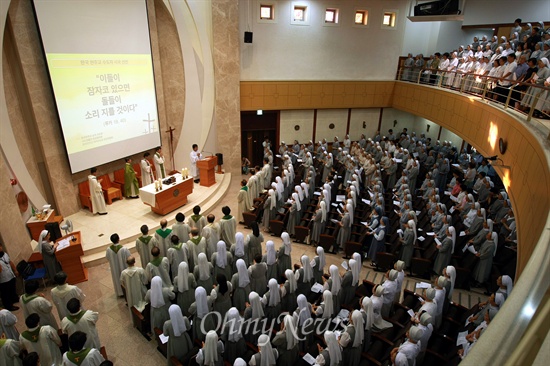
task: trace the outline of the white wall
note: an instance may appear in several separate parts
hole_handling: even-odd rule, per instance
[[[314,110],[285,110],[280,112],[280,137],[279,141],[283,141],[287,143],[291,143],[296,139],[301,143],[308,142],[312,139],[314,115]],[[294,129],[297,124],[301,128],[297,131]]]
[[[380,108],[373,108],[369,109],[352,109],[350,121],[350,126],[349,135],[352,140],[360,140],[361,134],[365,134],[367,138],[375,135],[378,127]],[[363,127],[363,122],[365,123],[365,127]]]
[[[516,18],[520,18],[525,22],[530,22],[550,19],[550,1],[546,0],[470,0],[465,2],[464,13],[464,25],[496,24],[509,23],[513,23]]]
[[[405,26],[407,4],[406,0],[303,1],[295,2],[307,5],[310,12],[309,25],[291,25],[291,10],[294,2],[285,0],[261,2],[275,5],[275,23],[263,23],[259,21],[258,9],[260,2],[256,0],[241,0],[240,7],[241,57],[241,80],[383,80],[394,79],[398,58],[401,53]],[[397,24],[396,29],[381,29],[383,10],[398,9]],[[339,18],[340,22],[337,26],[324,26],[324,12],[327,7],[334,7],[340,10]],[[369,10],[369,27],[359,27],[354,25],[355,9]],[[245,30],[253,31],[253,44],[245,44],[242,39]]]
[[[435,53],[441,22],[412,22],[407,18],[405,28],[405,35],[401,55],[405,57],[408,53],[412,53],[413,55],[422,54],[425,56]]]
[[[315,141],[318,141],[324,138],[331,142],[336,135],[342,142],[346,134],[348,115],[348,109],[329,109],[325,110],[317,110],[316,130]],[[330,129],[330,124],[334,124],[334,128]]]

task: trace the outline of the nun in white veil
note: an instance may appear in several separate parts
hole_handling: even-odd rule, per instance
[[[177,303],[184,312],[185,312],[186,316],[190,316],[189,309],[190,305],[195,301],[195,290],[197,286],[194,275],[189,273],[189,270],[187,262],[181,262],[178,267],[178,274],[174,281],[174,292],[176,293]]]
[[[216,253],[212,253],[211,262],[213,266],[213,278],[215,279],[219,274],[223,274],[229,280],[232,276],[232,254],[227,252],[227,248],[225,242],[220,240],[217,244],[217,249]]]
[[[342,299],[342,278],[339,271],[338,267],[335,265],[331,265],[329,268],[330,278],[324,283],[324,288],[330,290],[333,296],[334,311],[334,315],[338,314],[340,311]]]
[[[263,331],[260,326],[262,320],[265,316],[264,305],[261,300],[259,294],[253,291],[249,295],[249,302],[246,306],[243,317],[245,322],[251,324],[246,330],[245,336],[245,340],[253,344],[256,344],[259,336]]]
[[[259,352],[253,355],[249,363],[250,366],[276,366],[276,361],[279,355],[277,350],[273,349],[268,335],[262,334],[258,339],[258,346]]]
[[[301,340],[299,343],[299,348],[301,352],[304,352],[311,343],[313,338],[314,330],[315,326],[312,320],[312,316],[313,308],[304,295],[298,295],[297,300],[297,309],[293,312],[294,322],[297,328],[299,337]]]
[[[266,278],[270,279],[272,278],[277,279],[279,278],[277,264],[277,253],[275,249],[275,246],[273,241],[270,240],[266,242],[266,254],[264,254],[262,258],[262,262],[266,262],[267,266]]]
[[[348,262],[348,269],[342,278],[341,285],[341,299],[342,305],[351,305],[355,297],[355,291],[356,291],[359,279],[360,266],[355,259],[350,259]]]
[[[401,240],[400,259],[405,263],[405,267],[409,269],[411,262],[414,250],[414,246],[417,240],[416,225],[414,220],[408,220],[405,226],[405,230],[403,234],[403,238]]]
[[[452,302],[452,295],[454,290],[456,278],[456,270],[454,266],[450,265],[443,270],[443,275],[446,277],[447,281],[445,286],[447,299]]]
[[[62,270],[60,265],[56,258],[55,253],[58,245],[56,242],[55,244],[50,241],[50,234],[47,230],[43,230],[40,234],[38,242],[38,250],[42,255],[44,264],[46,268],[47,274],[49,279],[53,281],[54,275],[58,272]]]
[[[196,301],[190,306],[190,313],[194,315],[193,319],[192,330],[193,339],[199,339],[200,341],[204,341],[208,331],[216,329],[215,317],[211,316],[207,316],[212,310],[212,300],[210,296],[207,296],[206,290],[202,287],[197,287],[195,291],[195,297]]]
[[[371,334],[373,323],[374,318],[371,298],[364,296],[361,302],[361,313],[363,317],[364,330],[363,351],[364,353],[368,350],[370,346]]]
[[[162,279],[158,276],[154,276],[151,282],[151,288],[147,292],[145,296],[145,301],[151,304],[150,314],[151,318],[151,327],[154,328],[163,329],[165,321],[169,319],[169,314],[170,300],[176,299],[173,291],[168,288],[162,287]]]
[[[314,281],[317,283],[321,284],[323,283],[323,279],[324,269],[326,265],[326,260],[325,255],[324,248],[320,246],[319,245],[316,249],[317,256],[315,256],[311,263],[313,270]]]
[[[265,307],[265,314],[269,322],[275,319],[281,314],[281,306],[282,308],[281,299],[281,290],[277,281],[275,278],[271,278],[268,282],[268,290],[261,299],[262,303]]]
[[[446,237],[440,244],[436,245],[438,252],[435,260],[433,269],[435,273],[440,274],[442,273],[443,269],[449,265],[454,249],[455,242],[454,238],[456,238],[455,230],[453,226],[449,226],[447,230]]]
[[[233,306],[237,308],[241,313],[245,310],[248,299],[248,295],[250,292],[250,281],[249,277],[248,270],[245,263],[243,259],[238,259],[236,263],[237,268],[237,272],[232,277],[231,282],[233,289]]]
[[[277,347],[279,354],[278,364],[283,365],[294,365],[298,358],[298,340],[295,338],[298,334],[296,325],[294,319],[291,315],[286,315],[283,319],[280,331],[275,336],[272,341],[273,346]]]
[[[223,342],[219,340],[216,331],[212,330],[207,333],[205,341],[203,343],[203,347],[199,351],[196,357],[196,360],[199,365],[212,366],[223,366],[224,362],[223,358],[224,346]]]
[[[292,269],[292,263],[291,256],[292,246],[289,235],[286,231],[281,234],[281,238],[283,242],[283,246],[279,250],[277,254],[278,269],[278,273],[282,274],[288,269]]]
[[[221,336],[225,346],[224,359],[231,364],[237,359],[239,355],[244,355],[246,352],[246,343],[242,334],[243,320],[238,311],[235,307],[231,307],[225,316],[224,323],[224,327],[222,331],[222,336]]]
[[[349,324],[346,329],[342,334],[339,340],[339,344],[343,347],[342,358],[342,365],[359,365],[361,361],[361,355],[364,338],[364,329],[363,316],[359,310],[354,310],[350,313],[349,320]]]
[[[197,282],[197,286],[201,286],[206,289],[212,289],[214,283],[213,274],[213,265],[209,262],[205,253],[199,253],[197,263],[194,269],[194,276]]]
[[[286,280],[281,289],[282,305],[282,311],[291,311],[296,308],[297,290],[297,283],[294,272],[288,268],[284,273]]]
[[[237,232],[235,236],[235,243],[231,246],[230,250],[232,257],[233,262],[232,269],[233,274],[237,273],[237,260],[242,259],[245,263],[247,269],[249,265],[248,250],[248,246],[245,242],[244,236],[242,232]]]
[[[307,255],[303,255],[301,258],[301,267],[295,271],[295,275],[297,282],[297,294],[302,294],[308,297],[311,291],[311,287],[314,283],[313,274],[313,270],[311,266],[311,261]]]
[[[326,224],[327,216],[326,203],[324,200],[320,200],[318,209],[315,212],[312,218],[313,225],[310,231],[310,235],[309,242],[315,246],[320,240],[320,236],[324,231]]]
[[[331,331],[324,332],[324,337],[327,347],[323,349],[320,345],[318,345],[319,353],[316,359],[316,364],[323,366],[336,366],[341,364],[342,360],[342,349],[338,342],[337,338],[335,333]]]
[[[170,319],[165,322],[163,328],[163,332],[164,336],[168,337],[167,352],[167,358],[168,366],[172,365],[170,358],[173,356],[181,361],[189,352],[193,346],[191,339],[188,332],[191,328],[188,318],[183,316],[181,308],[177,305],[174,304],[169,307],[169,315]]]

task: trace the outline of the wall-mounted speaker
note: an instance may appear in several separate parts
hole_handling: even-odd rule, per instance
[[[244,34],[244,43],[252,43],[253,41],[253,32],[245,31]]]

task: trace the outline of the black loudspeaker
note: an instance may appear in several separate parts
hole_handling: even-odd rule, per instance
[[[253,32],[245,31],[244,34],[244,43],[252,43],[253,41]]]
[[[216,153],[217,159],[217,165],[223,165],[223,154],[221,153]]]

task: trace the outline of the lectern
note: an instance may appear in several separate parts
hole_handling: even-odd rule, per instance
[[[210,187],[216,183],[214,169],[217,163],[217,157],[211,156],[212,157],[207,157],[197,162],[196,164],[199,169],[200,177],[200,186]]]
[[[88,271],[84,266],[81,259],[83,252],[81,241],[81,235],[80,231],[77,231],[64,236],[55,242],[59,242],[68,239],[70,245],[67,247],[60,250],[58,249],[55,254],[57,259],[61,265],[63,270],[67,275],[67,283],[72,284],[83,282],[88,280]]]

